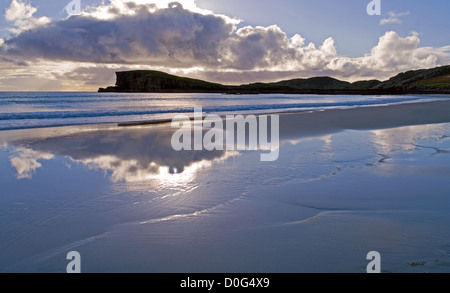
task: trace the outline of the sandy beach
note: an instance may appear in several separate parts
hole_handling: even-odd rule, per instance
[[[383,272],[450,272],[450,193],[450,100],[439,101],[280,114],[280,144],[278,161],[261,162],[257,151],[173,151],[170,140],[174,131],[169,124],[161,124],[120,127],[116,124],[110,124],[0,131],[0,183],[2,187],[0,202],[0,272],[65,272],[67,252],[75,250],[81,253],[84,272],[220,272],[239,273],[366,272],[368,251],[380,251]]]

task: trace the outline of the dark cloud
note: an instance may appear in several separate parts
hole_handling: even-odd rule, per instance
[[[122,15],[112,7],[108,12],[118,14],[113,19],[103,20],[90,15],[78,15],[24,32],[12,38],[5,41],[1,51],[2,55],[24,58],[32,60],[40,59],[61,60],[100,63],[145,64],[187,67],[217,64],[218,54],[218,47],[221,41],[227,39],[235,27],[220,16],[206,15],[196,13],[183,9],[181,5],[177,6],[172,3],[173,8],[159,9],[151,13],[150,9],[154,9],[154,5],[130,4],[134,11],[134,15]]]

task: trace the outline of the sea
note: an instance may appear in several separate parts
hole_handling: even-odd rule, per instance
[[[278,113],[296,111],[310,111],[337,108],[347,108],[367,106],[378,106],[392,104],[436,100],[441,98],[437,96],[418,96],[328,95],[295,95],[275,94],[251,95],[199,94],[122,93],[68,92],[0,92],[0,130],[9,130],[90,124],[154,121],[170,119],[177,114],[188,114],[194,112],[194,107],[202,107],[204,114],[249,114]]]

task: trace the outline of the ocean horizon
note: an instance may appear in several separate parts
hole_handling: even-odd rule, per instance
[[[330,109],[343,109],[355,107],[376,106],[404,103],[432,101],[445,99],[445,95],[411,95],[399,96],[377,95],[298,95],[276,94],[245,95],[202,94],[114,93],[76,92],[0,92],[0,130],[7,130],[107,123],[121,123],[164,120],[171,119],[177,114],[194,114],[194,107],[202,107],[205,114],[230,115],[244,114],[243,115],[307,111],[314,111]]]

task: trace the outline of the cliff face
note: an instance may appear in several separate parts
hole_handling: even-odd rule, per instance
[[[400,74],[384,82],[374,80],[351,83],[328,77],[319,77],[307,79],[297,79],[282,81],[274,83],[258,83],[236,86],[228,86],[195,79],[180,77],[157,71],[129,71],[116,73],[117,78],[116,85],[117,86],[99,89],[99,92],[138,92],[181,93],[216,93],[239,94],[265,94],[274,93],[297,94],[411,94],[450,94],[450,66],[444,66],[431,69],[411,71]]]
[[[134,92],[145,91],[159,91],[163,89],[165,85],[162,79],[149,77],[150,78],[145,78],[146,73],[139,71],[134,71],[130,72],[116,72],[116,86],[124,91]],[[172,86],[176,86],[175,85],[172,80]]]
[[[223,90],[224,86],[199,80],[178,77],[161,72],[155,71],[128,71],[124,72],[116,72],[116,85],[117,86],[99,90],[106,92],[110,91],[115,92],[207,92],[215,90]]]

